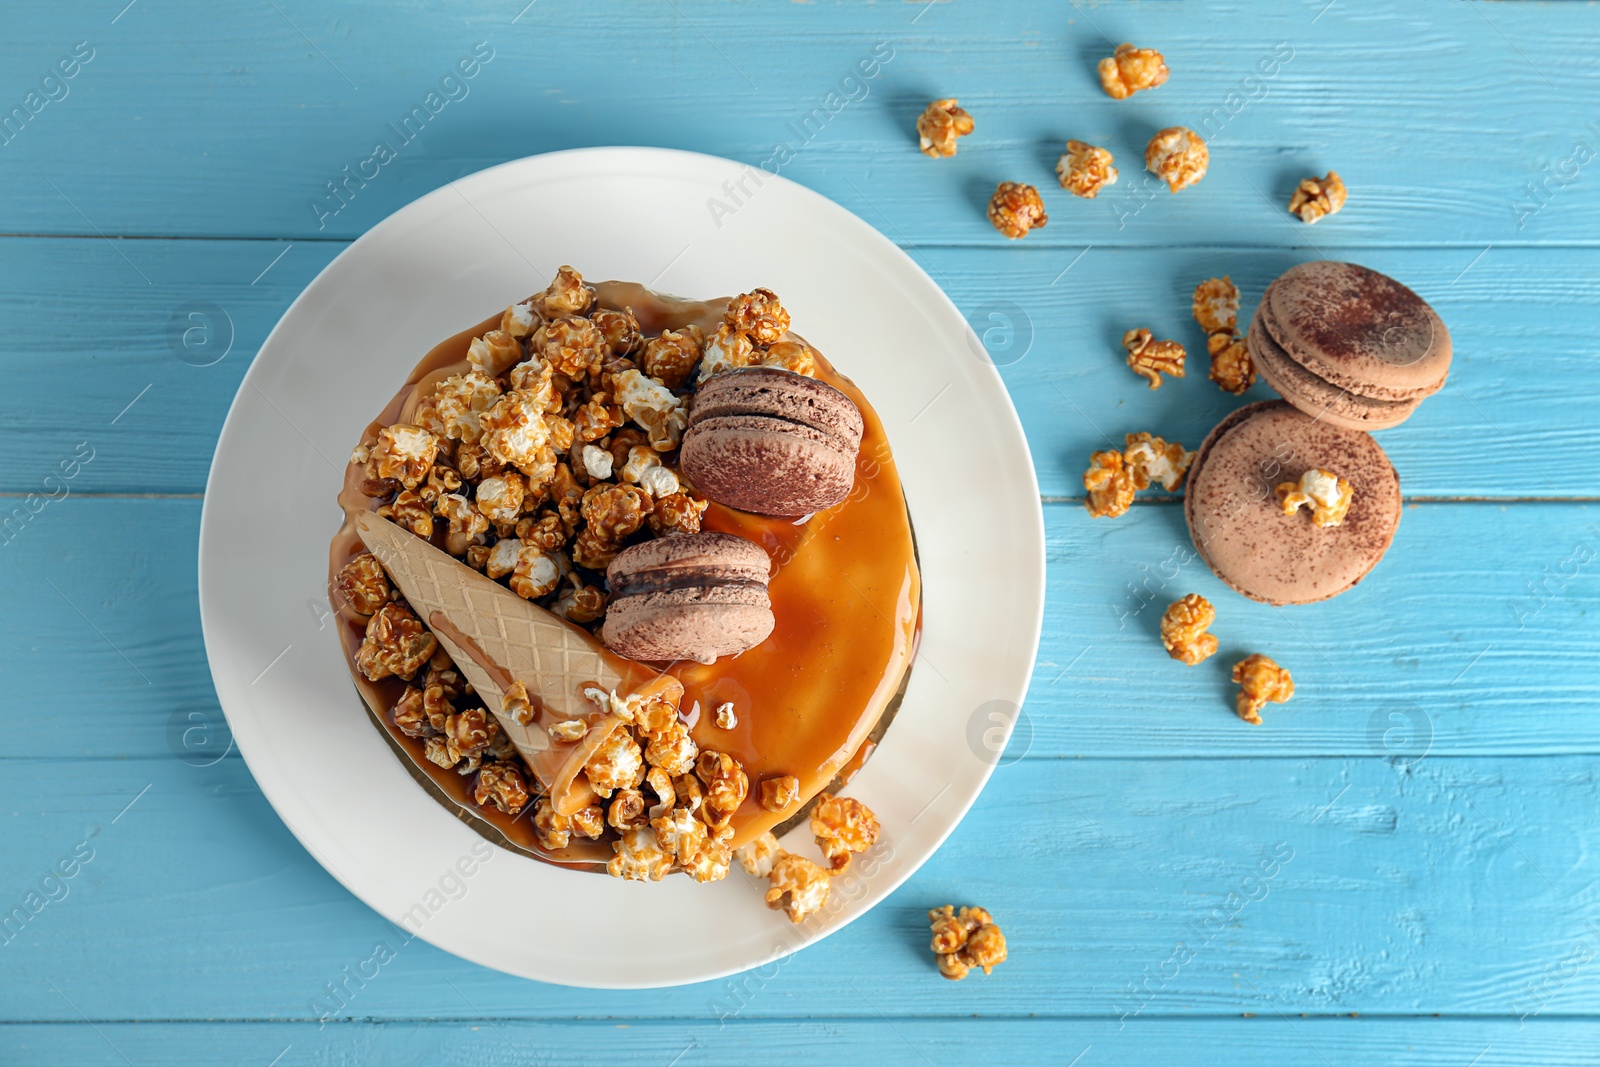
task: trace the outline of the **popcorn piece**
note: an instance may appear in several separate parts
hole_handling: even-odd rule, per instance
[[[607,823],[621,832],[626,830],[647,825],[649,821],[643,794],[639,789],[628,788],[616,790],[607,809]]]
[[[605,483],[593,487],[584,494],[580,512],[588,527],[587,532],[591,532],[602,541],[615,545],[639,530],[643,526],[651,504],[649,494],[635,485]]]
[[[492,408],[502,393],[496,380],[478,371],[473,371],[466,374],[453,376],[439,383],[433,396],[434,408],[442,432],[447,438],[475,444],[481,437],[481,415]]]
[[[1010,239],[1023,238],[1031,229],[1044,227],[1048,220],[1040,194],[1034,186],[1015,182],[1000,182],[989,202],[987,213],[989,220],[997,230]]]
[[[402,490],[391,503],[381,506],[376,510],[379,516],[391,519],[414,534],[425,539],[432,536],[434,520],[431,508],[417,493],[411,490]]]
[[[1107,150],[1076,140],[1067,140],[1067,152],[1058,158],[1056,169],[1061,187],[1082,198],[1095,198],[1101,189],[1117,182],[1119,172],[1113,165],[1113,155]]]
[[[596,586],[583,583],[573,574],[569,578],[573,583],[573,588],[559,598],[549,607],[553,613],[575,624],[584,625],[595,622],[605,613],[606,594]]]
[[[620,406],[612,402],[609,393],[602,391],[595,393],[577,409],[573,417],[576,437],[583,442],[599,441],[616,428],[623,424],[624,416]]]
[[[660,453],[649,447],[635,447],[630,450],[629,459],[620,472],[621,479],[625,482],[638,485],[654,498],[669,496],[679,491],[680,483],[676,473],[661,464]]]
[[[694,533],[700,530],[702,516],[708,506],[708,501],[694,498],[680,491],[675,493],[657,497],[648,519],[651,530],[659,536],[674,533]]]
[[[1290,213],[1298,215],[1303,222],[1312,225],[1324,217],[1340,211],[1347,200],[1347,192],[1344,184],[1337,173],[1330,170],[1324,178],[1308,178],[1303,180],[1292,195],[1288,208]]]
[[[798,855],[781,851],[768,872],[769,887],[764,897],[768,907],[774,910],[784,910],[791,923],[799,923],[825,906],[831,887],[827,869]]]
[[[598,372],[608,353],[608,347],[604,336],[591,320],[567,315],[545,324],[530,343],[530,350],[536,350],[542,361],[570,379],[576,380]]]
[[[491,803],[502,812],[509,815],[518,815],[530,800],[523,774],[514,763],[507,761],[484,763],[479,772],[474,788],[474,801],[481,806]]]
[[[489,521],[476,507],[461,494],[446,494],[440,497],[434,508],[435,513],[447,521],[448,529],[445,547],[448,552],[455,555],[464,554],[469,544],[482,542],[483,536],[489,529]]]
[[[1319,528],[1337,526],[1342,523],[1353,500],[1353,488],[1347,480],[1330,471],[1314,468],[1303,472],[1298,483],[1285,481],[1275,487],[1286,516],[1295,515],[1302,505],[1310,505],[1312,522]]]
[[[425,676],[422,689],[424,710],[433,731],[444,731],[448,716],[455,712],[454,701],[462,696],[469,688],[460,674],[453,669],[431,668]],[[444,654],[440,648],[430,662],[436,661]]]
[[[1160,622],[1160,632],[1163,645],[1172,658],[1192,667],[1217,652],[1218,641],[1215,636],[1206,632],[1215,619],[1215,609],[1209,601],[1197,594],[1188,594],[1171,604],[1164,612]]]
[[[777,839],[771,832],[762,834],[734,851],[734,855],[742,868],[752,876],[764,878],[768,876],[776,860],[782,851]]]
[[[930,946],[938,958],[939,971],[944,978],[961,980],[974,968],[981,968],[986,975],[1007,958],[1007,949],[1004,935],[985,909],[964,907],[957,913],[951,904],[928,912],[932,935]]]
[[[666,330],[646,343],[641,361],[644,372],[672,390],[681,389],[700,360],[704,337],[699,327],[691,325],[681,330]]]
[[[498,724],[489,718],[487,711],[482,708],[471,708],[447,717],[444,730],[445,738],[455,752],[465,758],[480,756],[487,751],[492,740],[499,732]]]
[[[1132,504],[1136,488],[1136,476],[1126,465],[1123,453],[1113,450],[1093,453],[1083,479],[1084,487],[1088,490],[1087,505],[1091,517],[1116,517],[1125,513]]]
[[[356,654],[355,663],[363,675],[373,682],[391,676],[408,679],[437,651],[437,641],[405,604],[391,601],[380,608],[368,621],[363,642]]]
[[[615,789],[635,788],[644,780],[645,770],[640,746],[625,727],[613,730],[584,767],[590,784],[601,797],[609,797]]]
[[[853,854],[863,852],[876,841],[881,828],[872,811],[856,799],[836,797],[826,793],[820,793],[810,815],[810,828],[819,846],[835,872],[841,871],[848,866]]]
[[[1113,99],[1122,100],[1139,91],[1156,88],[1167,80],[1169,71],[1160,52],[1154,49],[1136,48],[1130,43],[1122,43],[1116,49],[1114,55],[1101,60],[1097,69],[1103,89]]]
[[[397,728],[407,736],[414,738],[424,738],[432,735],[436,732],[429,722],[424,705],[423,691],[413,686],[407,686],[402,695],[391,710],[391,716]]]
[[[814,377],[817,369],[816,354],[807,344],[793,341],[780,341],[773,344],[760,354],[760,362],[762,366],[777,367],[807,376]]]
[[[1232,680],[1241,686],[1236,703],[1237,715],[1247,722],[1259,725],[1262,721],[1259,713],[1267,702],[1284,703],[1294,695],[1294,685],[1289,672],[1264,655],[1258,653],[1251,655],[1233,666]]]
[[[657,797],[658,803],[650,807],[648,816],[652,819],[660,817],[671,811],[677,802],[677,793],[672,776],[659,767],[651,767],[646,776],[646,784]],[[685,810],[697,810],[704,797],[685,798]]]
[[[503,314],[500,330],[513,338],[520,340],[527,338],[534,331],[541,321],[539,312],[534,309],[532,299],[521,303],[510,305]]]
[[[697,383],[702,383],[715,374],[751,365],[755,358],[754,346],[750,339],[724,323],[706,343],[696,379]]]
[[[1238,395],[1249,389],[1256,379],[1256,370],[1244,338],[1221,332],[1208,336],[1208,351],[1212,362],[1207,376],[1225,391]]]
[[[514,572],[524,544],[517,537],[501,538],[491,547],[484,550],[486,554],[482,570],[489,578],[498,579]]]
[[[483,446],[492,457],[504,465],[517,468],[527,479],[529,488],[536,489],[548,483],[553,477],[556,459],[544,410],[546,401],[544,391],[550,389],[547,377],[541,391],[515,390],[502,396],[480,419]]]
[[[776,294],[765,288],[759,288],[732,298],[727,307],[724,321],[730,328],[745,335],[756,345],[771,345],[782,339],[790,324],[790,313],[783,308]]]
[[[589,725],[584,719],[574,718],[550,724],[546,729],[552,739],[559,742],[575,742],[580,740],[588,733]]]
[[[382,567],[375,556],[368,552],[362,552],[353,558],[341,568],[336,577],[335,585],[340,600],[358,614],[371,615],[394,597],[394,591]]]
[[[1135,489],[1143,489],[1152,484],[1159,484],[1169,492],[1175,491],[1182,482],[1195,454],[1176,442],[1170,443],[1144,432],[1125,435],[1124,459],[1126,466],[1133,474]]]
[[[761,784],[760,804],[764,809],[774,812],[782,812],[794,806],[799,801],[800,784],[798,778],[792,775],[784,775],[763,780]]]
[[[680,862],[694,855],[706,839],[707,827],[690,810],[678,808],[666,815],[650,820],[661,848],[669,853]]]
[[[512,335],[500,330],[492,330],[471,342],[468,349],[467,359],[477,373],[490,378],[498,377],[523,359],[523,347]]]
[[[601,335],[604,352],[613,357],[627,357],[642,346],[643,339],[639,324],[630,310],[624,311],[603,309],[594,312],[590,319]]]
[[[524,683],[519,680],[506,689],[502,701],[501,713],[521,725],[526,726],[532,722],[537,711]]]
[[[715,710],[715,723],[719,729],[730,730],[737,726],[738,720],[734,704],[730,701],[718,705]]]
[[[934,158],[945,158],[957,154],[957,139],[973,132],[974,122],[969,113],[958,106],[956,98],[945,98],[930,102],[916,121],[920,149],[924,155]]]
[[[569,266],[563,264],[545,291],[534,299],[534,303],[541,304],[549,315],[583,315],[594,303],[596,292],[594,288],[585,284],[580,273]]]
[[[694,768],[698,749],[687,728],[675,719],[651,737],[645,750],[645,759],[653,767],[661,769],[667,774],[674,776],[685,774]]]
[[[1228,276],[1204,280],[1196,286],[1192,299],[1192,310],[1194,319],[1209,336],[1219,332],[1231,334],[1236,328],[1240,303],[1240,292]]]
[[[509,584],[510,588],[525,599],[536,600],[554,591],[560,583],[561,572],[555,556],[545,553],[534,544],[524,543],[520,547]]]
[[[407,489],[415,489],[430,472],[439,448],[438,439],[429,431],[417,426],[398,424],[381,429],[370,454],[379,478],[396,480]]]
[[[599,804],[590,804],[569,816],[572,832],[588,839],[597,839],[605,832],[605,812]]]
[[[547,851],[557,851],[569,846],[571,834],[571,818],[558,813],[548,798],[541,798],[536,806],[532,824],[540,845]]]
[[[1169,127],[1157,132],[1148,144],[1145,156],[1147,168],[1167,183],[1171,192],[1175,193],[1201,180],[1208,170],[1209,152],[1205,142],[1192,130],[1182,127]]]
[[[458,472],[449,467],[436,463],[432,468],[425,484],[416,491],[418,497],[425,501],[436,504],[439,497],[447,493],[459,491],[464,483]]]
[[[748,777],[739,761],[726,753],[708,750],[701,753],[695,767],[696,776],[705,784],[705,800],[701,815],[709,825],[717,829],[727,824],[746,798],[749,787]]]
[[[536,518],[526,518],[519,520],[516,529],[516,535],[523,543],[532,544],[548,553],[553,553],[564,547],[568,539],[566,530],[559,515],[549,512],[544,512]]]
[[[521,512],[526,492],[526,484],[522,476],[514,471],[508,471],[497,476],[483,479],[476,488],[475,497],[476,506],[486,519],[496,523],[510,523],[515,521]]]
[[[427,738],[424,753],[426,759],[443,768],[448,769],[454,768],[460,761],[458,753],[451,747],[446,739],[440,736],[435,736]]]
[[[730,826],[708,832],[698,848],[688,857],[680,857],[680,867],[696,881],[702,883],[724,879],[728,875],[732,860],[731,842],[734,829]]]
[[[608,863],[607,870],[613,877],[641,881],[659,881],[672,867],[672,857],[661,848],[653,829],[648,826],[626,829],[613,845],[615,855]]]
[[[651,446],[659,451],[669,451],[677,446],[687,425],[687,404],[663,385],[635,369],[629,369],[612,376],[614,394],[627,416],[646,431]]]
[[[613,458],[609,451],[587,443],[582,449],[581,457],[585,470],[591,478],[599,480],[606,480],[610,478],[613,472]]]
[[[1177,378],[1185,377],[1186,352],[1180,343],[1168,340],[1155,341],[1149,329],[1136,329],[1125,332],[1122,343],[1128,354],[1127,365],[1137,374],[1147,379],[1150,389],[1159,388],[1162,383],[1161,373],[1165,373]]]

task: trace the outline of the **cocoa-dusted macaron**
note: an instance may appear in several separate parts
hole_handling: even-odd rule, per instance
[[[1351,429],[1384,429],[1399,424],[1446,381],[1453,351],[1448,331],[1435,311],[1413,291],[1392,278],[1359,265],[1332,261],[1316,261],[1292,267],[1267,287],[1246,339],[1252,356],[1268,382],[1292,404],[1308,413]]]
[[[1391,543],[1401,517],[1399,478],[1380,445],[1371,436],[1307,415],[1281,400],[1244,406],[1223,420],[1201,444],[1189,471],[1184,511],[1197,552],[1224,582],[1245,596],[1275,605],[1306,603],[1327,599],[1353,587],[1378,563]],[[1286,514],[1277,488],[1284,483],[1296,483],[1310,470],[1323,470],[1348,482],[1353,494],[1339,524],[1319,526],[1305,508]]]
[[[606,569],[610,595],[601,638],[613,651],[635,660],[656,661],[690,660],[709,664],[722,656],[738,654],[764,641],[775,627],[767,585],[771,567],[767,552],[754,542],[719,531],[665,536],[631,546],[618,553]]]
[[[863,431],[862,415],[852,400],[842,392],[816,379],[778,368],[754,367],[717,374],[700,386],[693,399],[679,458],[680,469],[703,496],[738,510],[780,517],[799,517],[821,511],[844,500],[853,486],[857,455]]]

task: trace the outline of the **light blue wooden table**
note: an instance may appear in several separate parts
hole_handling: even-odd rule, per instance
[[[0,399],[5,746],[0,751],[0,906],[40,903],[0,944],[0,1063],[859,1063],[1600,1064],[1600,631],[1600,16],[1588,5],[1374,4],[1332,0],[1159,4],[489,0],[454,3],[103,0],[11,7],[0,23]],[[981,329],[1005,311],[1020,325],[1003,369],[1038,463],[1050,557],[1047,619],[1023,735],[948,845],[883,906],[842,933],[765,973],[688,988],[609,995],[515,981],[414,942],[325,1018],[325,990],[395,933],[301,850],[225,743],[198,628],[194,555],[203,484],[216,435],[243,371],[284,307],[349,240],[423,192],[490,164],[544,150],[613,143],[684,147],[759,164],[786,143],[784,174],[839,201],[908,249]],[[1195,377],[1151,393],[1120,364],[1117,335],[1136,323],[1199,346],[1186,306],[1197,279],[1230,272],[1252,308],[1264,285],[1292,262],[1349,257],[1402,278],[1437,306],[1456,339],[1451,385],[1383,439],[1409,498],[1394,550],[1368,582],[1332,603],[1282,612],[1241,600],[1191,561],[1179,505],[1155,500],[1115,522],[1088,520],[1079,480],[1088,452],[1125,430],[1152,428],[1193,445],[1236,402]],[[1231,715],[1225,663],[1174,670],[1153,635],[1160,606],[1190,590],[1225,608],[1229,650],[1269,649],[1294,672],[1300,694],[1253,729]],[[1012,958],[992,976],[947,983],[931,969],[923,910],[944,901],[981,901],[1004,923]],[[1150,129],[1178,122],[1203,130],[1213,150],[1209,177],[1179,197],[1148,192],[1137,161]],[[493,56],[367,184],[340,202],[326,194],[476,46]],[[1099,92],[1092,63],[1124,38],[1163,49],[1174,74],[1163,89],[1115,104]],[[1073,201],[1051,183],[1053,160],[1069,135],[1112,148],[1124,179],[1095,202]],[[1008,244],[983,220],[982,201],[1000,178],[1040,184],[1052,212],[1048,229]],[[956,159],[935,163],[916,153],[912,122],[926,99],[955,94],[978,120]],[[1282,211],[1296,180],[1334,167],[1351,187],[1348,208],[1311,230]],[[198,352],[173,341],[195,310],[218,326]],[[870,81],[848,77],[874,47],[893,54]]]

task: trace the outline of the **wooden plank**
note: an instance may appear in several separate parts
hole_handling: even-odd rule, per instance
[[[202,490],[218,431],[247,364],[287,305],[342,246],[318,242],[121,241],[131,265],[101,240],[0,239],[0,274],[12,282],[0,296],[0,372],[9,386],[0,397],[0,424],[13,458],[0,473],[0,493],[60,492],[44,482],[85,441],[95,457],[67,487],[73,492],[197,493]],[[1055,250],[917,249],[912,252],[986,337],[1027,431],[1044,494],[1079,497],[1088,454],[1130,431],[1149,430],[1195,447],[1219,418],[1242,402],[1206,381],[1203,340],[1189,315],[1190,294],[1198,279],[1227,272],[1243,287],[1248,315],[1268,281],[1301,256],[1236,248],[1092,250],[1073,265],[1074,253]],[[1407,281],[1433,301],[1452,328],[1456,354],[1451,383],[1405,424],[1382,434],[1409,496],[1600,497],[1600,435],[1587,432],[1600,375],[1588,338],[1600,335],[1600,260],[1588,249],[1495,249],[1472,265],[1473,252],[1412,249],[1363,251],[1360,258]],[[1138,324],[1187,344],[1194,365],[1189,377],[1152,391],[1126,368],[1119,342],[1122,331]],[[413,353],[396,353],[395,381],[411,366]],[[1260,383],[1247,400],[1273,395]]]
[[[1422,754],[1600,753],[1600,646],[1591,620],[1600,606],[1600,506],[1579,504],[1456,504],[1422,504],[1407,509],[1393,550],[1361,587],[1324,604],[1273,610],[1228,591],[1194,556],[1176,504],[1140,506],[1117,520],[1094,520],[1076,503],[1045,506],[1050,585],[1039,661],[1012,757],[1367,755],[1406,761]],[[200,506],[198,500],[71,498],[47,508],[0,553],[0,640],[24,652],[0,664],[0,682],[49,744],[10,749],[16,758],[181,755],[192,762],[208,762],[225,741],[199,633],[193,554]],[[1193,669],[1169,660],[1158,643],[1158,618],[1167,603],[1192,590],[1209,597],[1218,608],[1221,654]],[[1253,728],[1232,715],[1231,664],[1251,651],[1269,652],[1292,671],[1298,687],[1294,700]],[[318,641],[318,579],[308,581],[304,637]]]
[[[752,1056],[775,1067],[870,1058],[874,1063],[918,1065],[961,1057],[971,1062],[1067,1064],[1077,1054],[1083,1066],[1113,1062],[1181,1063],[1193,1067],[1279,1067],[1287,1054],[1316,1064],[1377,1062],[1405,1067],[1568,1067],[1600,1063],[1594,1022],[1570,1020],[1507,1021],[1412,1019],[1225,1019],[1190,1021],[1152,1020],[1121,1028],[1103,1021],[1026,1019],[765,1021],[753,1022],[604,1021],[538,1022],[478,1019],[467,1005],[465,1021],[363,1022],[324,1028],[302,1023],[119,1023],[0,1026],[0,1050],[15,1067],[107,1062],[211,1065],[224,1055],[234,1062],[277,1064],[415,1062],[471,1063],[489,1067],[570,1064],[676,1063],[679,1067],[749,1063]]]
[[[900,241],[1002,244],[981,213],[997,179],[1027,180],[1044,187],[1054,221],[1030,245],[1241,243],[1288,247],[1455,242],[1475,252],[1491,242],[1592,240],[1600,205],[1573,152],[1578,142],[1595,152],[1600,32],[1581,5],[1440,5],[1391,11],[1219,2],[1200,19],[1185,5],[1063,7],[1045,0],[1007,5],[819,2],[761,10],[758,33],[742,5],[593,3],[524,5],[497,0],[413,9],[397,20],[384,0],[359,0],[330,10],[299,0],[204,19],[194,4],[141,4],[112,23],[51,5],[18,12],[4,44],[8,110],[82,40],[95,56],[0,149],[0,232],[167,235],[354,236],[420,194],[481,167],[530,153],[602,143],[667,145],[732,157],[759,166],[786,144],[779,171],[847,205]],[[1172,198],[1141,170],[1143,146],[1157,127],[1191,124],[1212,142],[1212,170],[1201,186]],[[1112,101],[1099,90],[1093,64],[1126,39],[1161,47],[1174,73],[1166,86],[1127,102]],[[1076,202],[1053,185],[1052,166],[1067,136],[1109,146],[1123,179],[1096,202]],[[979,124],[953,161],[933,162],[916,153],[913,120],[930,97],[957,95]],[[1310,231],[1282,210],[1296,181],[1337,167],[1353,190],[1345,214]],[[392,131],[481,40],[495,57],[446,96],[409,142]],[[397,156],[348,188],[348,206],[322,219],[310,204],[370,157],[384,138]],[[894,55],[870,80],[850,80],[876,44]],[[1389,42],[1405,42],[1403,78]]]
[[[892,899],[845,930],[783,963],[737,978],[670,990],[610,993],[533,985],[468,964],[399,933],[323,873],[280,824],[237,759],[198,769],[169,758],[107,761],[6,760],[0,780],[0,820],[8,846],[4,907],[25,906],[29,891],[56,896],[7,936],[1,1020],[48,1022],[235,1019],[316,1022],[320,1019],[490,1018],[889,1018],[981,1015],[1079,1017],[1129,1025],[1148,1018],[1277,1013],[1563,1017],[1600,1012],[1600,915],[1592,895],[1600,860],[1583,835],[1600,796],[1600,756],[1538,758],[1429,758],[1403,769],[1378,759],[1026,760],[1001,770],[951,839]],[[991,976],[954,983],[939,979],[928,951],[925,909],[948,902],[983,904],[1007,932],[1011,958]],[[51,884],[44,879],[76,854],[74,876]]]

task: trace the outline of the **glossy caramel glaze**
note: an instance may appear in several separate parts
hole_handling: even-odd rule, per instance
[[[853,491],[844,502],[801,523],[753,515],[711,504],[702,528],[738,534],[763,545],[774,561],[769,590],[777,627],[758,647],[710,665],[683,663],[665,667],[686,687],[681,712],[695,722],[692,734],[699,748],[726,752],[740,761],[750,779],[749,798],[734,817],[736,845],[794,817],[798,809],[772,814],[759,806],[761,780],[790,773],[800,779],[802,806],[843,772],[853,773],[874,744],[868,738],[897,701],[918,640],[922,594],[910,521],[882,423],[860,390],[819,355],[817,377],[844,392],[861,408],[865,426]],[[609,846],[581,840],[553,855],[540,848],[531,826],[532,803],[516,818],[473,803],[473,779],[425,760],[423,742],[400,733],[389,712],[405,688],[396,678],[371,683],[353,667],[367,621],[329,597],[339,607],[340,631],[354,683],[394,748],[408,756],[413,774],[468,822],[494,840],[557,863],[592,868],[610,855]],[[597,285],[599,306],[633,311],[646,337],[693,323],[713,333],[727,300],[693,302],[660,296],[632,283],[607,282]],[[368,442],[383,426],[410,420],[420,399],[445,377],[471,369],[465,355],[472,339],[500,325],[498,314],[434,347],[361,438]],[[347,518],[330,546],[329,583],[348,560],[364,549],[348,518],[381,503],[361,493],[363,467],[351,463],[339,499]],[[715,707],[729,700],[739,721],[731,731],[716,727]]]

